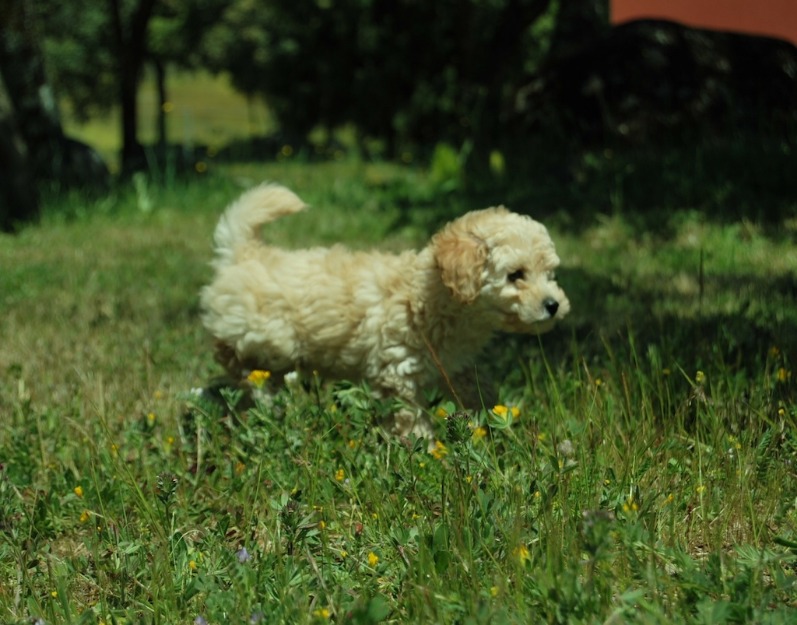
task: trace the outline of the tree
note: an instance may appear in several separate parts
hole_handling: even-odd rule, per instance
[[[50,165],[50,155],[58,149],[63,137],[58,110],[45,74],[43,59],[38,42],[38,36],[32,17],[28,0],[6,0],[6,10],[0,13],[2,32],[0,39],[0,72],[13,108],[19,131],[28,147],[32,164],[39,175],[45,174]]]
[[[166,85],[167,71],[169,67],[195,68],[204,64],[203,57],[198,51],[206,34],[219,20],[222,14],[229,4],[229,0],[159,0],[148,30],[147,59],[154,69],[159,102],[157,126],[159,147],[163,149],[166,145],[166,106],[168,98]]]
[[[37,0],[36,7],[44,31],[48,64],[52,70],[56,89],[66,98],[77,118],[86,118],[116,106],[120,108],[122,147],[121,156],[123,173],[143,167],[146,163],[143,147],[138,140],[138,112],[136,108],[136,96],[145,66],[149,63],[154,68],[162,106],[167,101],[166,75],[168,66],[193,66],[201,61],[197,52],[202,36],[218,18],[228,1],[223,0],[90,0]],[[165,144],[165,116],[160,112],[160,143]]]
[[[30,0],[5,0],[4,10],[0,12],[0,75],[5,90],[0,115],[0,139],[4,176],[2,193],[4,207],[0,212],[0,227],[5,230],[13,228],[16,223],[36,218],[38,214],[37,183],[52,182],[60,186],[67,186],[105,183],[107,170],[99,157],[88,147],[64,136],[56,100],[46,74],[35,16]]]
[[[54,76],[54,84],[59,93],[67,98],[76,117],[85,119],[98,112],[106,111],[115,105],[119,106],[121,117],[120,135],[122,140],[121,159],[122,171],[128,173],[145,166],[144,151],[137,137],[138,123],[137,94],[146,58],[149,25],[159,0],[107,0],[103,4],[93,0],[76,0],[66,3],[55,0],[37,0],[37,9],[45,40],[46,58]]]
[[[118,73],[119,104],[121,109],[122,125],[122,143],[121,160],[123,172],[130,172],[142,168],[145,163],[143,148],[137,138],[138,119],[137,106],[137,95],[146,53],[147,29],[157,0],[138,0],[131,5],[120,0],[108,0],[113,36],[113,46]],[[130,5],[126,12],[124,4]]]
[[[610,27],[609,14],[609,0],[560,0],[556,16],[556,24],[552,38],[549,54],[552,58],[556,58],[567,55],[592,42],[599,36],[607,32]]]
[[[25,144],[17,129],[10,102],[4,93],[0,89],[0,232],[14,232],[20,223],[37,219],[39,215],[39,199]]]
[[[551,0],[441,0],[433,3],[402,0],[241,0],[231,3],[219,21],[209,32],[204,44],[211,67],[231,73],[235,85],[246,93],[262,93],[285,130],[301,137],[317,126],[329,128],[351,123],[362,136],[386,140],[390,154],[399,143],[431,144],[444,139],[458,145],[498,117],[508,76],[518,73],[542,46],[531,28],[548,9]]]

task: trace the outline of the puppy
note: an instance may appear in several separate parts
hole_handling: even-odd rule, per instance
[[[279,376],[294,371],[316,371],[324,377],[367,381],[377,394],[401,399],[402,406],[388,428],[402,437],[411,433],[432,440],[432,425],[423,412],[423,389],[432,385],[445,386],[474,359],[496,331],[536,334],[547,331],[570,311],[570,303],[553,276],[560,261],[545,227],[527,216],[516,214],[501,206],[470,212],[445,226],[423,250],[392,254],[376,252],[351,252],[339,246],[291,251],[268,245],[261,240],[259,226],[305,209],[305,204],[292,192],[279,185],[265,184],[248,191],[226,209],[215,230],[215,279],[201,291],[202,320],[217,344],[217,358],[232,375],[240,379],[253,369],[266,369]]]

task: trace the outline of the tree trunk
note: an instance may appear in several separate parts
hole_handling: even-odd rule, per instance
[[[17,131],[10,105],[4,94],[0,92],[0,232],[14,232],[21,223],[36,220],[39,215],[39,200],[35,182],[24,142]]]
[[[61,186],[106,186],[109,176],[107,168],[97,153],[88,146],[64,137],[56,100],[46,76],[43,58],[29,0],[3,0],[4,4],[0,14],[0,75],[7,91],[8,100],[3,117],[2,137],[4,158],[9,167],[23,167],[26,173],[18,175],[18,185],[30,184],[35,187],[23,194],[29,198],[36,195],[35,185],[44,181]],[[29,200],[21,203],[33,211],[30,217],[35,217],[38,211]],[[17,213],[15,220],[24,222],[24,215]]]
[[[51,178],[64,158],[62,145],[64,138],[55,99],[46,78],[42,56],[32,18],[29,0],[4,0],[5,8],[0,13],[0,72],[8,93],[18,130],[27,147],[30,160],[37,176],[41,178]]]
[[[119,98],[122,120],[122,137],[121,168],[123,173],[130,173],[145,167],[146,160],[143,148],[137,137],[138,118],[137,107],[137,93],[146,54],[146,40],[148,24],[153,12],[156,0],[138,0],[130,18],[122,15],[121,0],[109,0],[116,48],[116,53],[119,72]]]
[[[158,149],[161,154],[165,154],[168,143],[167,130],[167,110],[168,102],[166,86],[166,71],[163,62],[159,60],[155,60],[153,64],[155,69],[158,98],[157,121]]]

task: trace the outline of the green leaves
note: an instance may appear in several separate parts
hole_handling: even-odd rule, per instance
[[[357,606],[348,614],[346,622],[355,625],[372,625],[382,622],[389,616],[391,611],[390,606],[386,598],[380,594],[367,599],[359,601]]]

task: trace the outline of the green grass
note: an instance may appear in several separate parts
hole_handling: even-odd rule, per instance
[[[43,224],[0,243],[0,623],[65,623],[255,623],[414,623],[793,623],[797,617],[797,377],[796,224],[786,221],[774,233],[751,222],[710,222],[693,211],[674,212],[661,229],[641,231],[620,214],[591,218],[573,229],[556,216],[549,221],[563,264],[558,278],[574,304],[570,318],[539,339],[501,337],[477,365],[498,375],[502,404],[519,408],[517,418],[503,418],[490,409],[464,417],[445,404],[449,418],[435,417],[441,448],[435,456],[386,436],[373,425],[389,409],[355,384],[284,389],[273,406],[236,409],[236,396],[226,395],[227,407],[198,400],[191,392],[218,373],[198,315],[197,291],[210,276],[211,233],[222,207],[244,187],[265,178],[288,183],[314,206],[306,215],[275,224],[270,234],[290,246],[343,240],[358,248],[378,244],[394,249],[421,244],[437,216],[477,207],[466,197],[441,193],[423,170],[343,160],[331,163],[213,166],[207,177],[119,188],[102,200],[51,198]]]

